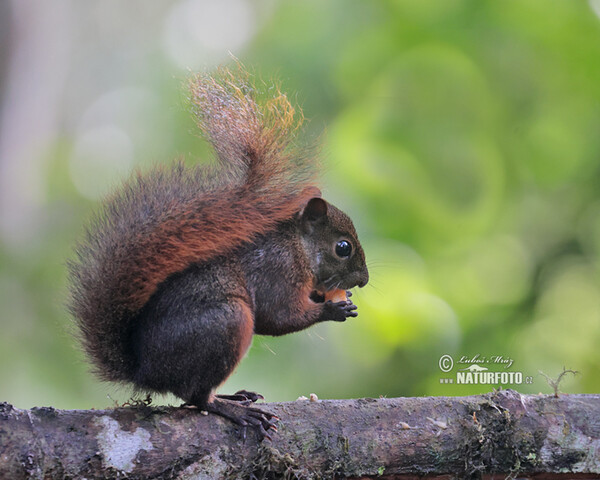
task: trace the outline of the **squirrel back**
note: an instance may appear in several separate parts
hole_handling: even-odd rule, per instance
[[[310,198],[320,195],[313,183],[313,168],[307,156],[292,147],[293,135],[301,123],[284,94],[278,93],[263,103],[259,103],[256,91],[248,81],[249,75],[243,72],[237,76],[223,68],[215,76],[199,75],[190,80],[191,103],[200,129],[215,150],[218,165],[211,167],[187,167],[180,163],[133,175],[126,184],[106,200],[102,209],[92,221],[83,240],[76,249],[76,259],[69,263],[71,291],[70,309],[78,324],[84,348],[96,367],[96,371],[104,380],[127,381],[134,367],[128,343],[135,314],[145,305],[161,283],[173,274],[184,270],[188,267],[228,253],[275,228],[279,222],[291,218]]]

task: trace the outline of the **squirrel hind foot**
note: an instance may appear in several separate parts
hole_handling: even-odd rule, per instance
[[[249,405],[255,402],[260,399],[265,399],[260,393],[244,390],[240,390],[231,395],[225,395],[221,394],[215,395],[216,398],[233,401],[237,402],[242,405]]]
[[[206,411],[220,416],[229,420],[235,424],[241,426],[241,432],[242,440],[245,441],[248,426],[252,428],[257,432],[259,442],[266,438],[271,440],[270,431],[277,431],[276,423],[279,418],[275,415],[257,408],[246,406],[235,400],[229,400],[217,397],[210,402],[202,407]]]

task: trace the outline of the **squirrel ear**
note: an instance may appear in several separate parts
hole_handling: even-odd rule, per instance
[[[307,203],[304,208],[301,212],[301,217],[305,223],[313,223],[317,222],[327,215],[328,206],[326,201],[319,197],[312,197]]]

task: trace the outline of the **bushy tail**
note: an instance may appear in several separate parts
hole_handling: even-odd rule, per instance
[[[274,228],[278,222],[292,217],[317,190],[313,185],[313,167],[308,157],[293,146],[294,134],[301,122],[287,98],[278,91],[260,103],[257,92],[245,71],[235,75],[224,68],[215,75],[198,75],[190,80],[191,103],[201,131],[214,148],[218,161],[215,167],[186,167],[180,162],[169,168],[158,168],[145,174],[138,173],[106,201],[102,209],[91,222],[84,239],[77,248],[75,261],[70,262],[71,298],[70,308],[79,326],[84,347],[102,378],[115,381],[130,381],[134,366],[127,342],[135,314],[145,305],[160,283],[172,274],[183,270],[194,262],[200,262],[227,253],[247,241]]]

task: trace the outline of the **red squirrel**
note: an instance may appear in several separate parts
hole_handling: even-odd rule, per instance
[[[279,335],[299,331],[324,320],[342,321],[357,316],[356,307],[348,297],[350,288],[366,285],[369,277],[364,253],[350,217],[323,199],[315,183],[313,161],[294,144],[294,133],[301,123],[285,95],[278,93],[262,103],[246,72],[235,74],[223,68],[216,74],[194,76],[190,82],[190,101],[201,132],[216,151],[216,167],[174,165],[136,174],[105,200],[76,249],[75,258],[69,264],[71,292],[70,310],[79,328],[82,344],[98,375],[105,380],[133,384],[138,391],[172,393],[191,405],[227,418],[240,425],[256,427],[261,439],[275,426],[275,416],[247,405],[262,396],[242,390],[234,395],[214,395],[214,390],[228,378],[248,349],[254,334]]]

